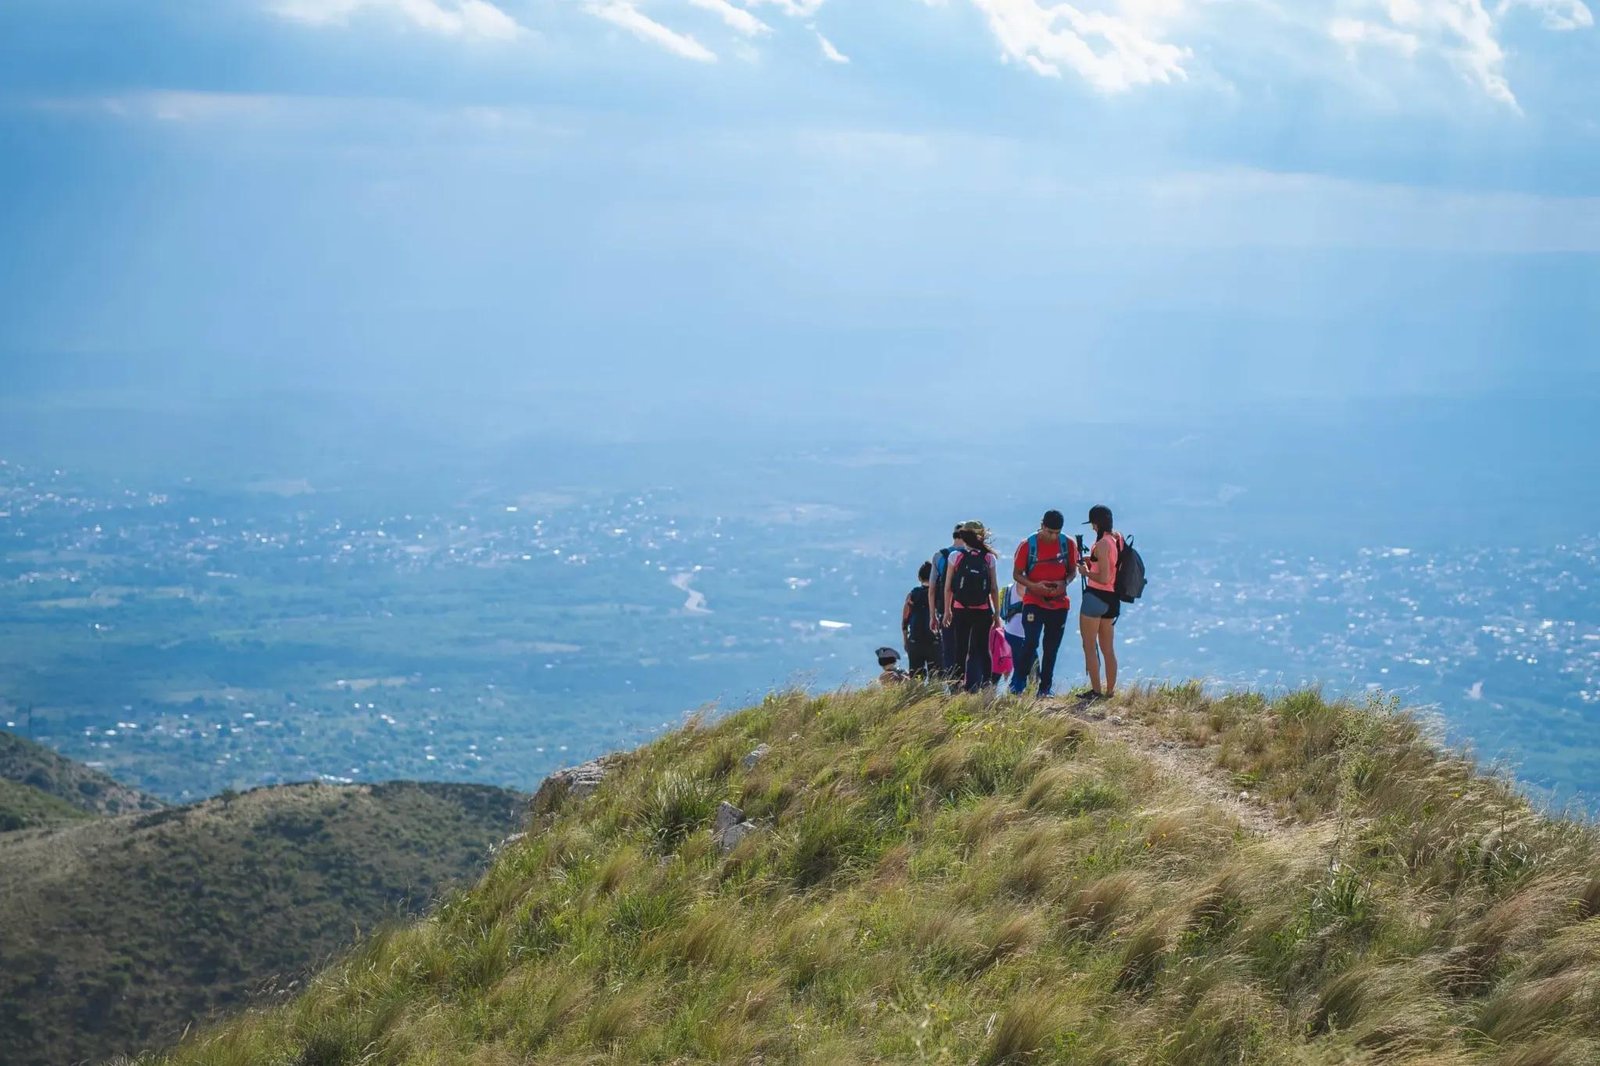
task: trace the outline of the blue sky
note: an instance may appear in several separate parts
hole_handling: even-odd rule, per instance
[[[1242,398],[1455,394],[1539,384],[1592,388],[1600,301],[1600,29],[1581,0],[664,0],[11,0],[0,11],[0,361],[24,378],[206,390],[331,386],[575,399],[627,418],[694,401],[729,407],[837,414],[841,390],[866,411],[914,394],[949,400],[979,367],[1003,390],[1007,367],[1055,379],[1126,367],[1154,408],[1224,408]]]

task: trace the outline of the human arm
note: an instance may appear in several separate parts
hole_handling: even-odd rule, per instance
[[[903,641],[908,652],[913,638],[910,627],[913,610],[913,593],[908,594],[903,604],[901,625]]]
[[[996,563],[992,554],[987,561],[989,570],[989,593],[994,624],[998,626],[1003,624],[1000,599],[1000,587],[997,580]]]

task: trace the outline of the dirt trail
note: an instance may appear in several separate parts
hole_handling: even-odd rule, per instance
[[[1172,777],[1181,779],[1201,797],[1231,813],[1243,827],[1257,836],[1284,839],[1305,832],[1308,826],[1279,818],[1257,794],[1238,790],[1214,761],[1209,749],[1190,747],[1143,724],[1124,717],[1113,703],[1108,709],[1064,698],[1053,698],[1042,701],[1043,713],[1070,716],[1085,723],[1101,737],[1125,743],[1153,761]]]

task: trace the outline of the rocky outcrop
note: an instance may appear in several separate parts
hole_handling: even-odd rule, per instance
[[[553,813],[569,800],[580,800],[594,794],[616,760],[616,755],[608,755],[577,766],[559,770],[547,777],[536,792],[530,804],[530,812],[536,816]]]
[[[491,846],[489,852],[491,859],[498,855],[507,848],[525,839],[527,835],[525,832],[517,832],[507,837],[498,843]]]
[[[736,848],[741,841],[751,834],[759,830],[759,826],[747,820],[742,809],[728,802],[721,802],[713,820],[712,839],[720,854],[726,855]]]

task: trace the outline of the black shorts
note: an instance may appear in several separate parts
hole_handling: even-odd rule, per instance
[[[1114,593],[1089,587],[1084,590],[1082,604],[1080,609],[1082,617],[1094,619],[1110,619],[1114,622],[1120,615],[1121,599]]]

